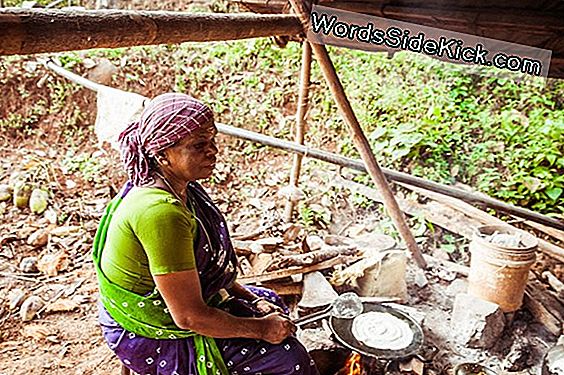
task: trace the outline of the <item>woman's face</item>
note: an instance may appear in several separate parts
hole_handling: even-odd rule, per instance
[[[208,178],[212,175],[216,160],[216,155],[218,151],[215,141],[217,130],[213,122],[211,122],[194,131],[179,142],[173,146],[163,151],[164,155],[168,161],[167,170],[177,178],[186,181],[193,181]]]

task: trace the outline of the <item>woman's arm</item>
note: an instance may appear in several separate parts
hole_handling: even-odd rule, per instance
[[[197,270],[193,269],[169,274],[154,276],[155,283],[165,301],[176,324],[180,328],[194,331],[202,335],[217,338],[244,338],[261,339],[275,344],[281,342],[295,331],[295,327],[290,320],[276,313],[259,318],[239,318],[207,305],[202,298],[200,284]]]
[[[239,283],[236,280],[228,290],[231,295],[238,298],[251,302],[255,300],[259,297],[247,289]]]
[[[230,294],[235,297],[246,300],[254,304],[257,310],[264,314],[275,312],[284,313],[283,309],[267,300],[254,294],[242,285],[235,281],[229,289]]]

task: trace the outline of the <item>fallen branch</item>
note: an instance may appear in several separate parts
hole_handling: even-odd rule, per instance
[[[564,245],[564,231],[563,231],[550,227],[544,225],[533,221],[525,220],[527,221],[524,221],[525,224],[531,226],[531,227],[544,233],[563,243]]]
[[[272,226],[262,226],[249,233],[243,234],[244,233],[238,234],[236,233],[232,235],[232,239],[241,241],[254,239],[255,238],[259,236],[271,227]]]
[[[45,284],[46,282],[42,280],[36,278],[32,278],[18,275],[19,274],[8,273],[4,272],[0,272],[0,276],[4,277],[8,277],[20,280],[29,282],[40,283]]]
[[[268,272],[261,275],[251,275],[240,277],[236,280],[243,284],[254,284],[273,280],[282,279],[293,275],[307,273],[322,270],[333,267],[340,264],[348,263],[351,259],[351,257],[344,256],[340,256],[320,263],[304,267],[299,267],[283,270]]]

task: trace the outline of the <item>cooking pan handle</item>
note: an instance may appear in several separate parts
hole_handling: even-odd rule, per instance
[[[300,327],[304,325],[318,320],[330,316],[333,306],[334,305],[329,305],[328,307],[318,312],[313,313],[300,318],[294,319],[292,321],[296,326]]]

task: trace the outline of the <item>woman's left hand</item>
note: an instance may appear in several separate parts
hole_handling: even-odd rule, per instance
[[[255,305],[256,309],[261,313],[265,314],[269,314],[274,312],[278,312],[284,314],[284,312],[282,308],[264,299],[260,299]]]

